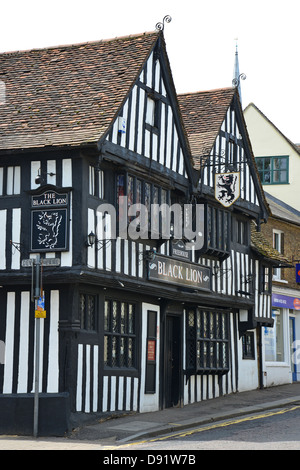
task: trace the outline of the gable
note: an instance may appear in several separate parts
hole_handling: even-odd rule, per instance
[[[121,153],[133,161],[146,165],[151,164],[151,168],[161,172],[166,172],[185,179],[191,178],[192,167],[189,157],[188,143],[183,129],[176,96],[173,90],[172,77],[168,74],[164,56],[160,50],[152,50],[150,55],[117,116],[114,120],[102,147],[120,153],[116,146],[122,147]]]
[[[253,103],[250,103],[244,111],[244,115],[255,156],[271,154],[277,155],[295,153],[298,158],[300,154],[299,147],[290,141]]]
[[[190,140],[193,153],[194,166],[199,170],[199,183],[203,192],[214,195],[216,187],[216,175],[226,173],[238,173],[240,190],[239,197],[234,201],[236,206],[241,205],[251,211],[261,212],[266,216],[268,212],[268,208],[258,175],[249,139],[237,93],[234,87],[189,95],[183,95],[178,98],[182,110],[184,122],[187,127],[188,136]]]

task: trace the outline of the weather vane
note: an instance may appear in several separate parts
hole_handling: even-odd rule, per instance
[[[163,21],[162,22],[158,22],[155,27],[158,30],[163,31],[164,29],[164,23],[167,22],[165,23],[170,23],[172,19],[170,15],[166,15],[163,19]]]

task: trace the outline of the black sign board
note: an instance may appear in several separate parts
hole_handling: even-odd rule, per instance
[[[172,240],[171,243],[172,256],[178,258],[188,261],[190,260],[190,250],[187,250],[185,246],[185,243],[181,240]]]
[[[57,207],[58,206],[62,207],[63,206],[67,206],[68,204],[68,193],[65,193],[61,194],[57,192],[52,190],[49,190],[44,192],[40,195],[36,195],[32,196],[32,208],[42,207],[43,208],[50,208],[53,206]]]
[[[41,194],[33,195],[31,201],[32,210],[31,215],[31,251],[39,252],[64,251],[68,249],[68,226],[69,200],[68,193],[61,194],[53,190],[47,190]]]
[[[156,255],[153,260],[149,261],[148,270],[148,276],[149,280],[164,282],[181,286],[209,291],[211,290],[211,271],[209,267],[207,267],[171,258]]]

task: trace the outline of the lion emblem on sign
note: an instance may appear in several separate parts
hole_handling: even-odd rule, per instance
[[[223,206],[228,207],[234,203],[238,199],[240,195],[240,172],[233,172],[231,173],[220,173],[215,175],[215,197]]]

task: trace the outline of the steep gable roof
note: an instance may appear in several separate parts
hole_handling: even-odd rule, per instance
[[[107,129],[120,108],[158,39],[160,32],[151,32],[136,35],[82,44],[0,54],[0,73],[6,87],[6,97],[5,104],[0,106],[0,150],[43,147],[50,145],[74,145],[96,143]]]
[[[228,109],[236,92],[235,88],[231,87],[207,91],[197,92],[193,93],[179,94],[178,99],[184,123],[188,137],[191,149],[195,167],[199,167],[201,157],[208,155],[218,134]]]

